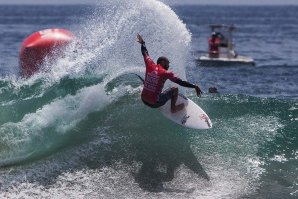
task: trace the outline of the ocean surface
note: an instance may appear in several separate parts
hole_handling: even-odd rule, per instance
[[[104,0],[93,6],[76,5],[72,6],[0,6],[0,198],[150,198],[176,199],[180,198],[203,199],[264,199],[287,199],[298,198],[298,7],[294,6],[169,6],[154,0],[138,0],[114,1]],[[165,54],[171,61],[171,70],[181,77],[200,85],[205,93],[199,99],[193,90],[180,88],[182,92],[202,107],[209,115],[213,123],[213,128],[209,130],[195,130],[184,128],[164,118],[158,110],[148,108],[140,100],[141,83],[133,72],[143,76],[144,65],[136,35],[139,31],[144,38],[152,59]],[[66,50],[66,55],[29,78],[21,78],[18,60],[22,40],[34,32],[48,28],[64,28],[72,31],[81,42],[81,47],[71,46]],[[195,60],[207,50],[207,39],[210,33],[209,27],[210,23],[233,24],[237,27],[234,40],[238,54],[254,57],[256,66],[210,67],[198,66]],[[207,89],[212,86],[217,87],[219,94],[210,94]]]

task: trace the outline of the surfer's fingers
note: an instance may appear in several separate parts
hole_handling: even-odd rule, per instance
[[[143,39],[142,38],[140,34],[138,32],[137,34],[137,38],[139,41]]]
[[[141,44],[145,43],[144,42],[143,38],[142,37],[138,32],[137,34],[137,38],[138,40],[137,41]]]

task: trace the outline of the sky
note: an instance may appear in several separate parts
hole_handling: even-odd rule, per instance
[[[171,5],[176,4],[194,4],[213,5],[298,5],[298,0],[161,0]],[[98,0],[0,0],[0,4],[15,4],[19,5],[26,4],[93,4]]]

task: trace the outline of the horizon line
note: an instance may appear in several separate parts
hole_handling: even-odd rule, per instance
[[[179,3],[174,3],[172,4],[168,4],[166,5],[173,6],[212,6],[298,6],[298,4],[276,4],[232,4],[214,3],[207,4],[193,3],[187,3],[183,4]],[[45,2],[47,3],[0,3],[0,6],[8,6],[6,5],[13,6],[17,6],[36,5],[74,5],[96,5],[96,3],[82,3],[78,2],[74,3],[62,3],[64,2],[58,3],[51,3]]]

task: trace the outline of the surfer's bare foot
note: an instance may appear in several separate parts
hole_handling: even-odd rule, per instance
[[[185,105],[186,104],[182,103],[178,105],[177,105],[173,108],[171,108],[171,113],[175,113],[182,110],[183,108],[184,110]]]

